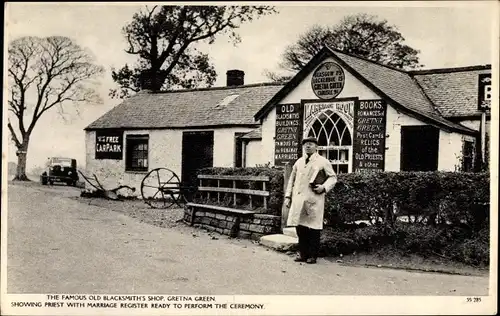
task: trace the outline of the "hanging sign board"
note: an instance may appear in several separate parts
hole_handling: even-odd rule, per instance
[[[385,100],[360,100],[355,107],[354,116],[353,172],[365,172],[384,171],[385,157],[386,119],[387,106]]]
[[[96,131],[96,140],[95,155],[95,159],[106,159],[121,160],[123,157],[123,131],[109,130],[104,130],[100,131]]]
[[[303,113],[301,104],[280,104],[276,106],[276,119],[275,142],[275,153],[274,157],[276,166],[283,166],[288,164],[292,165],[301,157],[302,151],[301,140],[302,142],[302,130],[303,120],[302,122]]]
[[[492,87],[491,84],[491,74],[479,74],[478,79],[478,110],[483,111],[490,110],[491,108]]]
[[[339,95],[343,88],[344,87],[345,79],[344,73],[342,69],[338,64],[331,62],[325,62],[317,68],[313,74],[311,82],[312,89],[317,97],[321,99],[332,99]]]

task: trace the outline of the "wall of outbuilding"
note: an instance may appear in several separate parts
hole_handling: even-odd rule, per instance
[[[95,174],[105,189],[110,189],[122,185],[128,185],[137,189],[135,195],[140,195],[140,184],[147,172],[125,171],[125,153],[127,150],[125,142],[127,135],[149,135],[149,163],[148,170],[163,167],[173,170],[181,179],[182,173],[182,136],[184,131],[205,131],[210,129],[188,129],[184,130],[162,129],[154,130],[124,130],[123,143],[124,152],[122,160],[95,159],[96,131],[86,131],[85,135],[86,153],[86,163],[84,172],[90,175]],[[234,166],[235,145],[235,133],[249,132],[253,128],[241,127],[236,127],[232,128],[220,128],[212,129],[214,132],[214,142],[213,163],[215,167],[230,167]]]

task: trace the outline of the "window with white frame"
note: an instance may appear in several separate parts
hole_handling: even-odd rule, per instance
[[[319,113],[307,132],[306,133],[307,137],[316,137],[318,140],[318,153],[328,159],[332,164],[333,169],[337,173],[346,173],[350,172],[350,164],[352,153],[352,139],[350,130],[343,119],[337,114],[331,110],[329,110]]]

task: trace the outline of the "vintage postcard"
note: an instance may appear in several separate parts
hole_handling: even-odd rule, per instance
[[[380,315],[497,314],[498,128],[499,4],[495,1],[431,1],[205,2],[43,2],[5,3],[2,146],[1,315]]]

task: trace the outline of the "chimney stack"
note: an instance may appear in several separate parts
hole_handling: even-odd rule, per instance
[[[243,71],[234,69],[236,70],[229,70],[226,72],[227,78],[227,86],[230,87],[239,86],[244,85],[244,77],[245,73]]]

